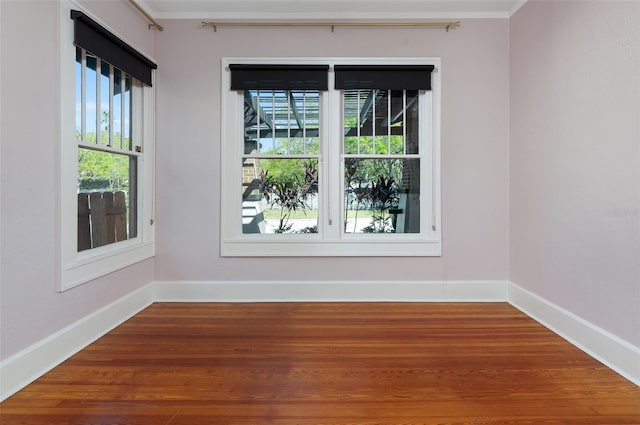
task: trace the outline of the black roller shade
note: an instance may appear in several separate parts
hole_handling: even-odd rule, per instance
[[[148,59],[119,38],[83,13],[76,10],[71,10],[71,17],[74,21],[74,39],[75,45],[85,49],[116,67],[138,79],[148,86],[152,86],[152,69],[157,69],[157,65]]]
[[[231,71],[231,90],[317,90],[324,91],[328,90],[328,65],[276,65],[234,64],[230,64],[229,67]]]
[[[375,89],[398,90],[431,90],[431,73],[434,69],[434,65],[337,65],[334,67],[335,75],[335,89]]]

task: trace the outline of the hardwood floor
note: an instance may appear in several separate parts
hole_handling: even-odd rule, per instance
[[[1,404],[0,421],[2,425],[114,424],[147,425],[276,424],[345,424],[574,425],[640,424],[640,389],[507,304],[501,303],[318,303],[202,304],[158,303],[145,310]]]

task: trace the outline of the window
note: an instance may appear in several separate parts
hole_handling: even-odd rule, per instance
[[[420,233],[420,163],[418,129],[418,114],[419,96],[417,91],[401,90],[397,91],[374,89],[352,89],[343,91],[343,109],[344,137],[343,141],[344,191],[344,232],[349,233]]]
[[[78,252],[137,237],[137,217],[138,161],[141,155],[141,147],[133,137],[133,119],[138,117],[139,101],[134,102],[134,97],[138,98],[142,85],[140,81],[80,47],[76,47],[76,126],[75,130],[78,147],[77,157],[78,161]]]
[[[439,158],[439,76],[432,71],[439,63],[438,59],[362,60],[263,60],[227,59],[223,61],[222,197],[222,254],[229,256],[424,256],[441,254]]]
[[[62,130],[60,149],[61,237],[61,265],[60,289],[64,290],[149,257],[153,255],[152,203],[153,185],[153,106],[152,71],[157,66],[80,10],[74,10],[71,2],[62,2],[61,72]]]
[[[242,156],[243,218],[243,233],[318,233],[318,166],[320,162],[319,139],[319,91],[267,90],[246,90],[247,104],[244,117],[244,152]]]

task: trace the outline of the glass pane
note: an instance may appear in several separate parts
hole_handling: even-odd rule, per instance
[[[359,113],[359,130],[360,134],[359,141],[359,154],[375,154],[374,143],[374,120],[373,109],[375,102],[375,100],[378,90],[361,90],[362,93],[366,93],[363,103],[361,98]]]
[[[344,152],[347,154],[371,154],[375,153],[374,147],[373,130],[373,113],[374,97],[377,96],[378,90],[344,90]]]
[[[110,101],[110,78],[109,78],[111,66],[105,61],[101,60],[100,96],[100,132],[101,134],[100,143],[104,145],[109,145],[110,117],[109,103]]]
[[[272,120],[275,130],[273,134],[274,144],[274,152],[278,154],[288,154],[289,148],[289,140],[291,129],[289,124],[291,119],[289,105],[288,93],[283,91],[275,91],[272,96],[271,113]]]
[[[86,79],[85,83],[86,95],[86,103],[85,107],[86,119],[86,142],[91,143],[97,143],[96,133],[97,135],[97,94],[96,90],[97,72],[97,61],[95,56],[87,52],[86,55]]]
[[[404,91],[390,91],[390,104],[389,131],[391,135],[389,142],[389,154],[405,154],[404,139],[404,128],[405,130],[404,120],[406,101],[405,103]]]
[[[419,159],[370,159],[346,158],[344,164],[345,169],[344,182],[344,233],[420,233],[420,164]]]
[[[417,90],[413,91],[406,91],[406,103],[405,120],[406,150],[406,154],[419,154],[419,105],[418,98],[419,94]]]
[[[418,154],[418,91],[386,90],[344,90],[344,130],[343,149],[345,154],[371,154],[381,155]]]
[[[286,155],[317,154],[319,150],[319,91],[253,90],[246,90],[245,95],[245,114],[244,125],[245,143],[244,152],[265,155]]]
[[[303,154],[307,153],[306,150],[306,142],[305,138],[301,137],[292,137],[289,141],[289,154]]]
[[[373,153],[378,154],[388,154],[390,149],[390,140],[389,136],[390,130],[389,124],[390,120],[389,99],[389,91],[385,90],[378,90],[378,93],[373,108],[375,116],[373,121],[374,141]]]
[[[137,233],[136,224],[137,213],[136,206],[137,158],[126,155],[78,148],[78,247],[79,251],[104,245],[135,237]]]
[[[242,213],[243,233],[247,234],[258,233],[318,233],[318,159],[272,159],[244,158],[242,165],[243,178],[242,189]]]
[[[131,75],[125,74],[124,100],[124,104],[123,119],[124,119],[123,132],[124,144],[123,148],[126,150],[132,150],[133,142],[131,139],[132,131],[132,80]]]
[[[319,91],[291,91],[291,108],[295,122],[295,126],[298,130],[295,136],[303,137],[304,144],[300,153],[307,154],[319,154]]]
[[[82,49],[78,47],[76,49],[75,78],[75,128],[76,140],[81,141],[82,139],[82,89],[83,85],[82,76]]]
[[[122,72],[118,69],[114,67],[114,87],[112,123],[113,125],[113,147],[119,148],[119,149],[123,147],[122,142],[122,111],[123,95]]]
[[[344,93],[344,154],[358,154],[359,130],[359,114],[360,108],[359,106],[360,100],[359,96],[360,92],[359,90],[345,90]]]

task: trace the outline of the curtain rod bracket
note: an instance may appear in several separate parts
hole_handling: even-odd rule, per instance
[[[453,27],[460,27],[461,24],[460,21],[455,21],[457,22],[449,22],[446,27],[446,32],[449,32],[450,28]]]
[[[208,22],[202,21],[201,23],[201,27],[203,28],[207,27],[211,27],[213,30],[213,32],[217,32],[217,25],[213,22]]]
[[[147,11],[134,0],[129,0],[129,3],[137,9],[149,22],[148,29],[150,30],[155,27],[158,31],[162,32],[164,29]]]

